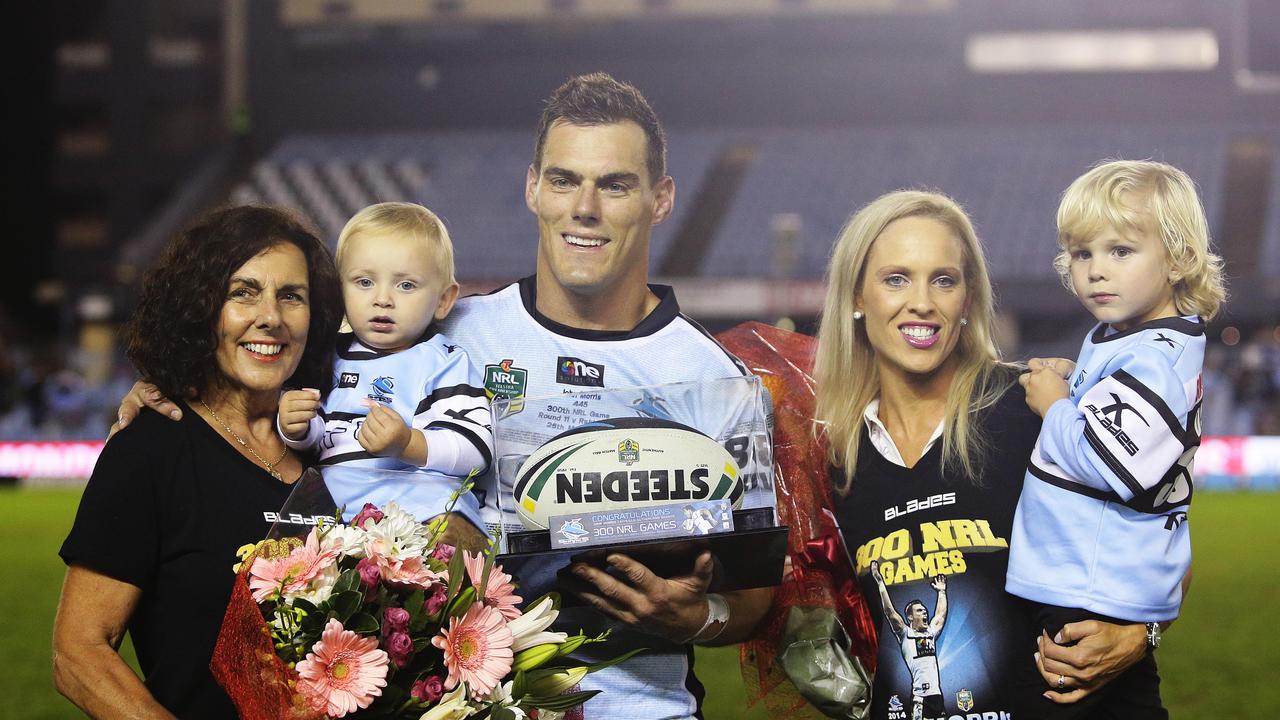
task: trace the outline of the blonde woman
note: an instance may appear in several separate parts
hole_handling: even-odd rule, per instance
[[[994,300],[981,246],[966,214],[951,198],[933,193],[902,190],[882,196],[857,212],[842,230],[833,252],[816,359],[817,415],[827,435],[839,522],[881,636],[871,716],[927,718],[1011,710],[1015,672],[1030,672],[1036,632],[1022,604],[1003,590],[1014,509],[1041,420],[1027,408],[1016,369],[1001,362],[991,335]],[[1063,630],[1077,646],[1045,645],[1042,666],[1052,664],[1052,678],[1067,674],[1082,688],[1098,686],[1140,657],[1146,639],[1142,628],[1095,623]]]

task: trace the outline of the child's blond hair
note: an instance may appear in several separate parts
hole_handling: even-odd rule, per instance
[[[1060,250],[1053,263],[1067,288],[1071,289],[1069,269],[1071,243],[1093,237],[1110,229],[1126,236],[1150,231],[1161,239],[1173,276],[1173,296],[1178,313],[1212,319],[1226,298],[1222,270],[1223,260],[1212,251],[1207,220],[1193,182],[1184,172],[1168,164],[1152,161],[1111,160],[1102,162],[1075,180],[1064,193],[1057,215]]]
[[[346,223],[339,236],[336,252],[336,263],[341,273],[344,263],[346,246],[350,239],[359,235],[408,235],[422,242],[428,248],[434,266],[442,273],[445,287],[456,282],[452,242],[444,224],[435,213],[421,205],[403,202],[384,202],[369,206],[359,211]]]

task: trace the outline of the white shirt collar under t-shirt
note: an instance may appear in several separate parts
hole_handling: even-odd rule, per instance
[[[902,467],[907,467],[899,450],[878,416],[879,398],[871,400],[865,409],[863,415],[872,445],[886,460]],[[943,430],[943,422],[940,420],[932,435],[924,447],[922,454],[927,453],[932,446],[941,438]]]

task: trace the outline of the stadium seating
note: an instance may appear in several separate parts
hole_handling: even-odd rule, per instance
[[[775,264],[771,225],[780,213],[796,213],[800,219],[796,265],[789,274],[801,278],[822,276],[833,239],[852,212],[884,192],[908,187],[937,189],[953,196],[969,211],[985,244],[995,278],[1051,278],[1055,241],[1054,218],[1059,196],[1072,179],[1102,158],[1151,158],[1171,162],[1188,171],[1200,186],[1211,222],[1217,215],[1225,169],[1228,131],[1212,126],[1143,128],[947,128],[921,127],[818,130],[779,129],[761,134],[758,155],[715,239],[702,273],[715,276],[769,276]]]

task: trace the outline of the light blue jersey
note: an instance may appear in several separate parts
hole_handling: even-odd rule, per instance
[[[1097,325],[1083,343],[1068,397],[1050,406],[1031,459],[1014,521],[1006,588],[1010,593],[1044,604],[1080,609],[1133,622],[1166,621],[1177,617],[1181,599],[1181,580],[1190,566],[1191,548],[1186,518],[1192,495],[1192,462],[1200,440],[1201,371],[1205,346],[1204,322],[1195,317],[1158,319],[1121,332],[1111,332],[1108,324]]]
[[[461,439],[467,457],[479,458],[476,469],[483,473],[491,462],[493,441],[488,401],[482,388],[479,372],[463,349],[443,334],[428,334],[412,346],[396,353],[379,352],[360,343],[352,334],[339,335],[332,388],[325,399],[322,414],[313,419],[306,438],[291,445],[318,449],[324,481],[339,508],[345,506],[344,518],[350,520],[367,501],[382,507],[391,501],[423,521],[441,513],[470,468],[440,468],[432,461],[430,446],[439,433],[453,433]],[[356,438],[368,412],[365,401],[379,402],[396,411],[407,424],[426,433],[429,460],[426,467],[415,467],[393,457],[377,457],[365,451]],[[460,496],[454,509],[479,527],[483,527],[476,495],[469,493]]]

